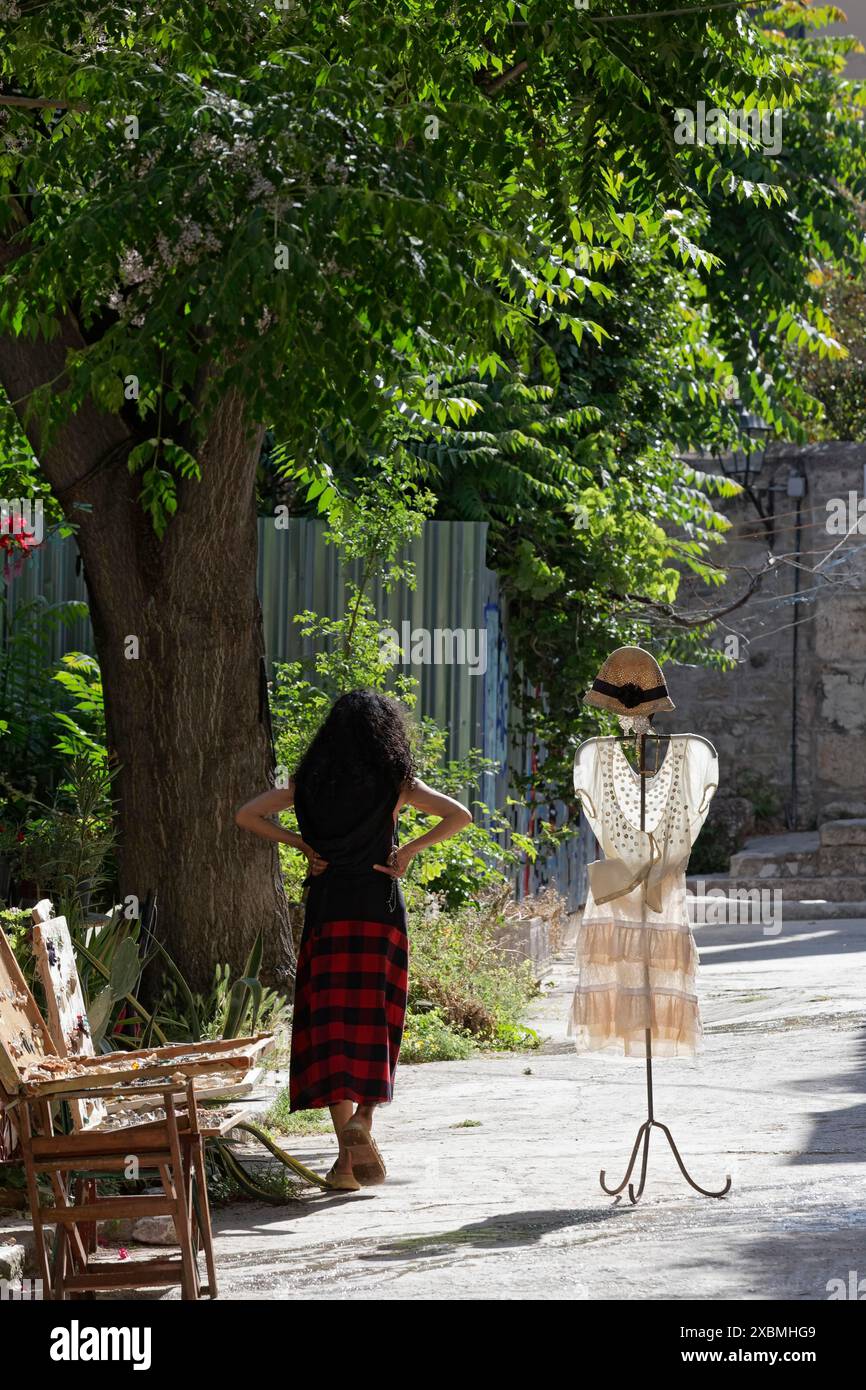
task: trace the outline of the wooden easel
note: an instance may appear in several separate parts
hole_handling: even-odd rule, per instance
[[[724,1187],[719,1190],[704,1189],[691,1177],[680,1154],[670,1129],[655,1117],[654,1106],[651,1027],[645,1029],[647,1117],[638,1130],[624,1177],[618,1185],[612,1188],[605,1182],[605,1169],[600,1170],[600,1184],[606,1194],[617,1197],[627,1185],[630,1202],[635,1205],[643,1195],[647,1174],[650,1136],[653,1128],[660,1129],[666,1138],[682,1175],[692,1188],[706,1197],[723,1198],[731,1188],[731,1177],[727,1174]],[[646,741],[649,737],[657,744],[670,739],[670,735],[648,734],[616,736],[618,742],[625,742],[634,738],[637,746],[640,783],[640,829],[643,834],[646,830],[646,778],[654,775],[658,768],[657,756],[655,769],[651,772],[646,767]],[[650,998],[649,962],[644,934],[644,972],[648,1010]],[[642,1146],[640,1177],[636,1188],[630,1180],[639,1150]],[[642,908],[642,926],[646,931],[646,881],[641,886]]]

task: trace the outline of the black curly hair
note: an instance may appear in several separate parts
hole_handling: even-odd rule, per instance
[[[409,731],[403,707],[395,699],[369,689],[356,689],[339,697],[311,741],[294,774],[295,788],[307,802],[332,794],[347,783],[374,795],[396,797],[404,784],[413,780],[416,772]]]

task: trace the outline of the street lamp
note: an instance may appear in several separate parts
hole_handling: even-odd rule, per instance
[[[755,445],[747,449],[733,451],[727,466],[723,463],[724,472],[741,484],[747,493],[751,493],[752,485],[763,468],[767,450],[767,445],[773,428],[754,412],[741,410],[739,414],[740,431]]]

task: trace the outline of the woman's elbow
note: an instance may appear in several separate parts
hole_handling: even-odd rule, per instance
[[[234,816],[235,824],[241,828],[246,829],[250,829],[250,813],[245,804],[236,810]]]
[[[461,807],[459,813],[459,829],[463,829],[472,823],[473,818],[471,813],[466,807]]]

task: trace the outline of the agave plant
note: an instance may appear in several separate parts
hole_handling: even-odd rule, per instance
[[[95,1044],[105,1050],[169,1042],[246,1036],[281,1022],[287,1011],[287,1000],[278,993],[267,988],[261,983],[262,937],[257,937],[240,978],[232,981],[228,965],[216,965],[213,989],[207,997],[194,992],[169,952],[152,934],[153,913],[144,932],[140,919],[128,920],[119,906],[101,926],[73,931],[73,940],[88,1008],[88,1019]],[[139,996],[140,982],[147,967],[160,971],[161,986],[156,1003],[148,1007]]]

